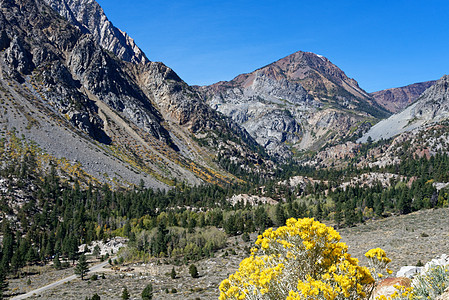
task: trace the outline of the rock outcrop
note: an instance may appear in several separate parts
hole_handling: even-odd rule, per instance
[[[388,297],[395,293],[398,290],[394,287],[397,286],[402,286],[406,288],[410,287],[411,285],[411,281],[409,278],[403,277],[399,277],[395,278],[387,278],[381,281],[377,287],[375,289],[373,293],[372,299],[376,299],[378,297],[383,296]]]
[[[105,49],[113,53],[122,60],[135,63],[144,63],[149,61],[143,52],[136,44],[133,39],[128,36],[128,34],[115,27],[108,19],[100,5],[94,0],[45,0],[46,3],[72,24],[78,27],[84,33],[89,33],[98,44]]]
[[[264,197],[253,195],[244,194],[240,194],[238,195],[234,195],[230,198],[226,200],[230,202],[232,206],[234,206],[240,203],[244,206],[248,205],[255,206],[265,204],[275,205],[279,202],[269,197]]]

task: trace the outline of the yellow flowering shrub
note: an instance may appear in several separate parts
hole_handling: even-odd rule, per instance
[[[377,275],[373,276],[369,268],[358,265],[358,260],[347,253],[347,244],[340,242],[341,237],[336,230],[310,218],[298,219],[290,218],[285,225],[275,230],[271,228],[258,237],[250,257],[244,259],[240,264],[238,271],[231,275],[220,284],[220,300],[231,299],[285,299],[289,300],[304,299],[364,299],[370,295],[374,287],[375,279],[381,277]],[[367,257],[372,263],[373,267],[386,267],[389,261],[382,249],[367,252]]]

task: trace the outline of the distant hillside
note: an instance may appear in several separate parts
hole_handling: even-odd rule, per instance
[[[359,141],[364,142],[370,137],[375,141],[382,139],[387,139],[401,133],[448,119],[449,115],[449,92],[448,88],[449,84],[449,76],[445,75],[426,90],[422,94],[414,103],[402,111],[393,115],[387,119],[383,120],[371,128]]]
[[[437,81],[435,80],[424,82],[416,83],[402,87],[388,89],[375,92],[371,94],[376,102],[387,110],[393,113],[397,113],[413,102],[428,88],[434,84]]]

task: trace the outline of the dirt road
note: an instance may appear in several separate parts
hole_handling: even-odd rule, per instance
[[[25,299],[34,295],[36,295],[46,290],[51,289],[58,286],[75,279],[77,275],[72,275],[70,276],[65,278],[47,285],[31,291],[25,294],[19,295],[12,298],[11,297],[12,300]],[[89,268],[89,273],[87,274],[93,273],[99,270],[108,264],[108,261],[105,261],[101,263],[93,266]],[[112,260],[112,261],[117,258],[115,257],[110,259]]]

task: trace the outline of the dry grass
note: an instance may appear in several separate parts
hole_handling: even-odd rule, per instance
[[[78,279],[41,294],[42,299],[83,299],[88,296],[98,293],[102,299],[120,299],[122,287],[126,286],[131,295],[131,299],[141,299],[140,295],[145,286],[150,282],[154,285],[154,299],[218,299],[218,286],[221,281],[236,270],[241,259],[248,254],[243,248],[250,245],[243,243],[239,236],[228,239],[228,248],[218,253],[215,257],[197,262],[200,278],[196,279],[191,278],[188,272],[188,265],[174,266],[178,275],[177,279],[171,279],[169,274],[173,266],[168,264],[153,262],[146,265],[128,265],[135,270],[126,272],[115,272],[109,269],[104,270],[106,280],[100,278],[96,281],[82,281]],[[449,253],[449,209],[437,209],[418,212],[404,216],[391,217],[386,219],[368,222],[363,225],[339,230],[343,238],[350,248],[349,252],[360,259],[362,264],[366,263],[363,254],[371,248],[382,247],[393,260],[391,266],[395,272],[403,265],[416,264],[418,260],[425,262],[444,253]],[[48,268],[41,271],[42,275],[31,276],[32,286],[46,282],[50,282],[64,274],[73,274],[71,270],[55,271]],[[11,280],[9,288],[23,289],[27,279]],[[178,292],[166,294],[166,290],[171,292],[174,288]],[[231,255],[232,249],[236,251],[237,255]],[[224,256],[225,251],[229,252],[229,256]]]

